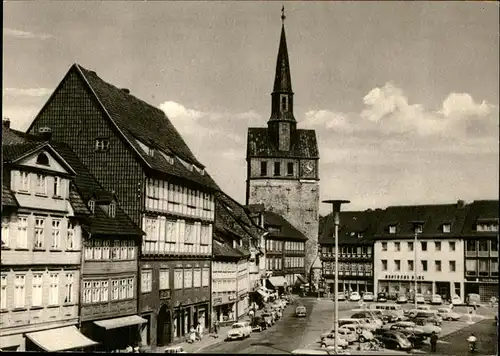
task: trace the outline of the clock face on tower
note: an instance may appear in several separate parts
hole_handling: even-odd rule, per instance
[[[301,161],[301,171],[300,173],[301,177],[308,178],[316,178],[316,165],[314,161],[310,160],[305,160]]]

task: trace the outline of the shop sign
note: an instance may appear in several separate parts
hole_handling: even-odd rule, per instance
[[[466,277],[466,280],[470,282],[477,282],[494,283],[498,283],[498,279],[490,278],[484,278],[478,277],[480,278],[472,277]]]
[[[390,279],[395,280],[393,279],[400,280],[415,280],[415,275],[411,274],[411,275],[406,274],[400,275],[401,274],[394,275],[390,275],[386,274],[384,277],[384,279]],[[422,275],[418,275],[417,278],[417,280],[424,280],[424,276]]]

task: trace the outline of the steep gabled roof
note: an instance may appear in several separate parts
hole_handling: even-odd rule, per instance
[[[42,141],[44,140],[39,136],[28,134],[11,128],[7,128],[4,126],[2,130],[2,146],[13,145],[17,145],[22,144],[27,142]]]
[[[385,209],[376,233],[376,238],[393,238],[410,237],[414,235],[412,221],[423,221],[422,233],[418,233],[420,238],[431,238],[458,237],[462,232],[464,221],[468,210],[468,206],[459,202],[460,203],[454,204],[424,205],[398,206],[391,206]],[[449,233],[444,233],[442,228],[444,224],[451,224],[451,229]],[[396,225],[396,234],[389,234],[389,226]]]
[[[265,128],[248,128],[247,149],[247,158],[254,157],[271,157],[292,158],[315,159],[319,158],[319,154],[318,149],[315,131],[313,130],[297,129],[291,139],[291,146],[289,151],[279,151],[269,133],[268,128],[264,127]]]
[[[373,244],[375,234],[377,230],[379,221],[383,213],[381,210],[368,210],[366,211],[352,211],[340,212],[339,239],[338,238],[339,244],[350,245],[348,244],[356,245]],[[319,234],[319,244],[334,244],[334,222],[333,215],[330,214],[320,219]]]
[[[271,227],[275,227],[279,228],[279,232],[273,232],[269,231],[268,237],[306,241],[307,237],[290,223],[282,216],[274,212],[266,211],[264,214],[265,220],[264,224],[266,228]]]
[[[2,206],[8,206],[17,207],[18,203],[14,195],[10,189],[8,188],[4,182],[2,182]]]
[[[215,258],[220,257],[227,257],[237,259],[241,258],[243,256],[237,250],[227,244],[222,237],[217,237],[217,233],[213,241],[213,255]]]
[[[487,222],[489,221],[498,223],[499,217],[499,200],[477,200],[469,204],[469,210],[463,226],[463,234],[470,237],[475,236],[498,236],[498,231],[477,231],[476,226],[478,222]]]

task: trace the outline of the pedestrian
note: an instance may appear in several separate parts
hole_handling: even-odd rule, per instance
[[[432,352],[436,352],[436,349],[438,337],[435,331],[433,331],[430,337],[431,351]]]
[[[219,323],[217,319],[216,319],[214,323],[214,326],[215,338],[218,338],[219,327]]]
[[[202,339],[203,331],[203,327],[201,323],[198,323],[196,327],[196,331],[198,339],[201,341]]]
[[[190,343],[194,343],[196,340],[196,331],[194,327],[192,326],[191,326],[189,334],[189,341]]]

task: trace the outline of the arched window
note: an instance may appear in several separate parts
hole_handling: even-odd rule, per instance
[[[49,160],[46,154],[44,153],[40,153],[37,158],[36,163],[42,165],[49,165]]]

